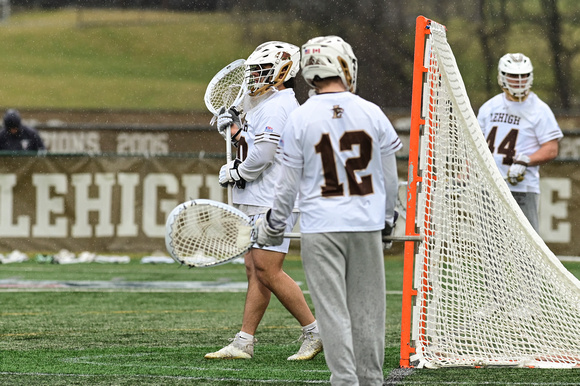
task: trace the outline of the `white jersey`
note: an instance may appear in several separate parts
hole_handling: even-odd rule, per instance
[[[508,100],[505,93],[499,94],[492,98],[482,105],[478,113],[478,120],[486,140],[502,176],[506,178],[509,167],[513,162],[513,158],[520,154],[530,155],[536,152],[542,144],[555,139],[561,139],[563,135],[553,113],[547,104],[542,101],[535,93],[531,92],[524,102],[516,102]],[[531,166],[526,169],[524,180],[516,185],[509,184],[510,191],[521,192],[540,193],[539,166]]]
[[[251,174],[246,170],[261,171],[255,178],[248,179],[244,189],[233,188],[232,203],[270,208],[274,199],[274,190],[280,164],[279,158],[282,158],[276,151],[285,124],[290,113],[299,106],[293,89],[285,89],[274,93],[246,114],[242,137],[239,142],[237,157],[243,162],[239,167],[241,176]],[[263,141],[271,145],[267,147],[274,150],[271,155],[257,154],[256,145]]]
[[[382,157],[394,157],[394,153],[403,147],[391,123],[379,107],[349,92],[336,93],[325,93],[311,97],[289,116],[280,145],[283,150],[283,174],[276,187],[278,197],[275,204],[287,203],[294,198],[297,190],[299,196],[298,205],[301,213],[300,228],[301,233],[355,232],[383,230],[385,223],[386,193],[382,164]],[[298,181],[291,175],[300,176]],[[295,184],[299,182],[299,189]]]

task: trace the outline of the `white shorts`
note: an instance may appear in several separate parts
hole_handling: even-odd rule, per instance
[[[243,212],[250,217],[252,226],[256,224],[254,223],[260,218],[264,217],[269,208],[265,207],[261,207],[241,204],[242,205],[234,205],[238,209]],[[252,247],[253,248],[284,253],[288,252],[291,239],[285,238],[282,244],[277,246],[269,246],[261,247],[256,244],[253,244]],[[293,229],[299,218],[299,212],[292,212],[292,213],[287,220],[286,225],[285,233],[290,233]]]

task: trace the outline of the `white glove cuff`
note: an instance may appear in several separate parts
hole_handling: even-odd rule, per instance
[[[520,164],[526,166],[528,166],[530,162],[530,157],[526,155],[522,154],[519,154],[514,161],[515,164]]]
[[[238,169],[236,168],[230,168],[230,174],[231,178],[235,181],[240,181],[242,178],[239,173]]]

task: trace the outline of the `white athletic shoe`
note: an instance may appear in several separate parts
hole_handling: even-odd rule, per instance
[[[204,357],[207,359],[250,359],[253,357],[254,349],[254,343],[258,341],[254,338],[251,342],[241,338],[237,333],[234,339],[230,339],[231,343],[223,348],[215,352],[206,354]]]
[[[307,360],[313,359],[317,354],[323,350],[322,341],[318,333],[303,333],[299,340],[304,340],[298,352],[295,354],[287,358],[287,359],[292,361]]]

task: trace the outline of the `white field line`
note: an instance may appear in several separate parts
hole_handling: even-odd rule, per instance
[[[563,256],[557,256],[557,257],[560,261],[567,262],[580,262],[580,256],[565,256],[561,255]]]
[[[221,377],[217,378],[211,377],[205,377],[157,375],[141,375],[119,374],[106,374],[106,376],[123,378],[124,380],[133,379],[159,379],[205,381],[229,381],[238,382],[241,384],[282,384],[280,383],[292,384],[297,383],[295,379],[291,380],[269,379],[245,379]],[[0,375],[33,376],[61,377],[64,378],[73,378],[77,377],[82,378],[102,378],[104,374],[74,374],[52,373],[38,373],[30,372],[26,373],[4,372],[0,372]],[[300,383],[315,384],[329,384],[329,381],[315,380],[316,381],[300,380]]]
[[[292,384],[297,380],[265,379],[245,379],[222,377],[217,378],[209,377],[178,376],[160,375],[147,375],[107,374],[107,376],[122,378],[126,380],[133,379],[157,379],[176,380],[231,381],[240,382],[240,384],[279,384],[283,383]],[[54,373],[27,372],[23,373],[17,372],[0,372],[0,375],[31,376],[41,376],[67,378],[101,378],[104,374],[76,374]],[[579,383],[559,382],[540,383],[520,382],[512,382],[508,385],[537,386],[577,386]],[[442,382],[432,383],[432,385],[473,385],[474,382],[467,381],[463,382]],[[300,383],[307,384],[329,384],[329,381],[319,380],[307,381],[309,380],[301,380]],[[493,382],[492,380],[485,382],[478,382],[477,385],[505,385],[504,381]],[[425,382],[414,382],[408,379],[404,380],[405,385],[419,385],[423,386]],[[399,381],[390,381],[387,376],[384,385],[398,385]],[[433,370],[423,370],[427,372]]]
[[[154,292],[245,292],[247,289],[247,282],[232,282],[184,281],[139,281],[127,282],[115,280],[113,281],[51,281],[29,280],[5,279],[0,281],[0,292],[60,292],[58,291],[70,292],[145,292],[149,293]],[[386,295],[402,295],[402,291],[386,291]],[[303,291],[304,293],[309,294],[309,291]],[[299,281],[297,285],[303,285]]]
[[[132,357],[142,357],[147,356],[151,357],[152,353],[134,353],[136,354],[104,355],[84,356],[65,358],[61,359],[62,362],[78,364],[86,364],[103,367],[113,367],[138,368],[175,369],[200,372],[205,371],[241,372],[246,371],[245,369],[233,368],[211,368],[186,366],[175,366],[144,364],[124,363],[116,362],[114,363],[101,361],[98,359],[109,358],[118,358],[122,357],[124,362],[128,361]],[[291,380],[271,379],[243,379],[232,377],[225,377],[183,376],[156,375],[134,374],[107,374],[107,376],[120,377],[127,379],[135,378],[183,380],[200,380],[233,381],[251,384],[264,383],[268,384],[277,383],[286,383],[291,384],[296,382],[295,378]],[[79,377],[85,378],[92,377],[101,377],[101,374],[93,374],[41,373],[29,372],[25,373],[13,372],[0,372],[0,375],[48,376],[53,377],[66,377],[70,378]],[[305,380],[300,383],[321,384],[328,384],[330,381],[320,380]],[[330,370],[306,370],[305,372],[330,374]]]

